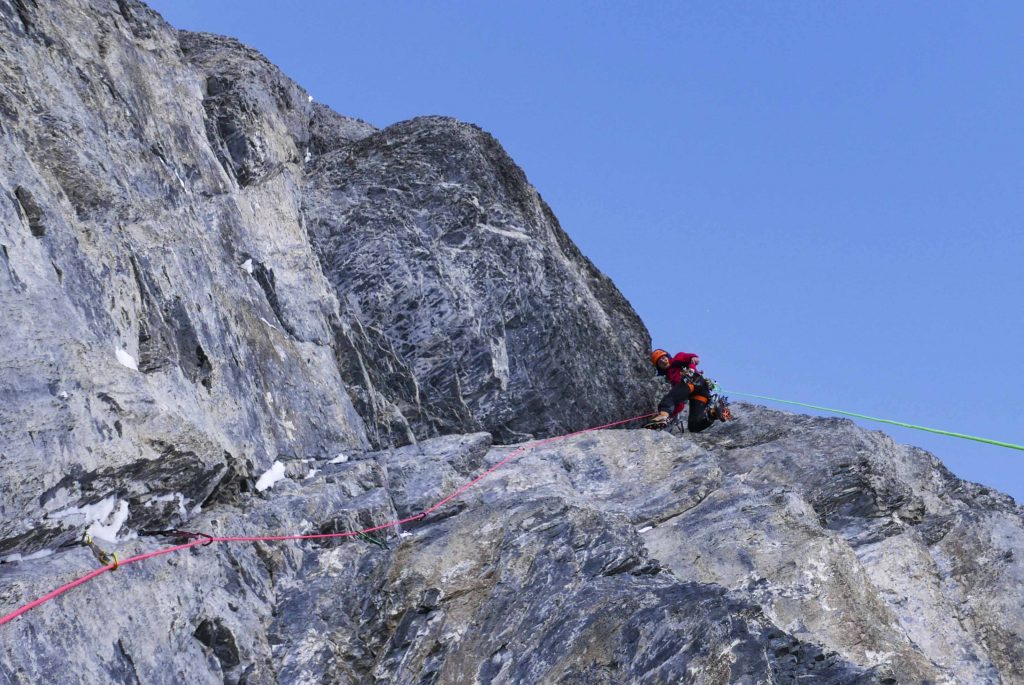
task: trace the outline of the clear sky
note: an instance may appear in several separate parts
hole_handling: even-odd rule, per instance
[[[231,35],[258,49],[324,104],[380,127],[420,115],[442,114],[477,124],[499,139],[552,207],[568,234],[629,299],[661,348],[699,352],[707,373],[735,391],[769,395],[1022,444],[1024,248],[1024,2],[540,2],[260,1],[158,0],[150,4],[177,27]],[[991,485],[1024,502],[1024,452],[859,421],[935,453],[960,477]]]

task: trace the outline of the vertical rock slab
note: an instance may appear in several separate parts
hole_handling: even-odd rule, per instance
[[[271,92],[210,107],[209,78],[184,58],[176,31],[140,2],[0,3],[0,319],[0,557],[52,548],[80,534],[105,512],[130,529],[168,525],[186,518],[228,479],[243,488],[278,457],[366,447],[366,434],[337,371],[334,331],[339,308],[302,228],[297,192],[301,161],[296,141],[313,112],[304,93],[250,67],[249,93]],[[260,131],[264,153],[248,175],[225,168],[207,131],[234,106],[244,107]],[[271,68],[246,54],[246,63]]]
[[[652,395],[645,360],[650,338],[639,318],[613,284],[582,255],[561,228],[550,209],[496,140],[479,128],[443,117],[426,117],[400,123],[313,158],[308,165],[303,209],[315,248],[344,308],[370,333],[359,352],[364,368],[351,368],[345,379],[366,394],[368,406],[380,395],[401,411],[418,436],[484,430],[503,443],[531,435],[553,435],[646,411]]]

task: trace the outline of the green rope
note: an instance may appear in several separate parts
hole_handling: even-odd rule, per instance
[[[386,541],[385,541],[365,533],[360,532],[355,535],[356,538],[378,546],[385,550],[390,549]]]
[[[721,390],[726,394],[746,397],[799,406],[826,412],[854,417],[942,435],[981,442],[998,446],[1024,451],[1024,446],[970,435],[937,429],[881,418],[814,405],[771,397],[746,393]]]

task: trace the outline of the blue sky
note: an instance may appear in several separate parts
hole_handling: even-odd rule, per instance
[[[322,103],[381,127],[419,115],[442,114],[475,123],[496,136],[525,171],[578,245],[620,288],[643,318],[657,346],[700,353],[707,372],[735,391],[770,395],[1021,444],[1024,334],[1020,303],[1024,290],[1024,2],[686,2],[225,2],[161,0],[150,4],[177,27],[231,35],[260,50]],[[959,476],[995,487],[1024,502],[1024,452],[886,426],[896,440],[928,448]]]

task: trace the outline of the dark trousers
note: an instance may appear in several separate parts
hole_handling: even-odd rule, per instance
[[[704,430],[714,423],[714,419],[707,414],[708,400],[711,394],[710,388],[704,378],[698,374],[693,374],[683,382],[676,385],[663,397],[658,406],[658,410],[669,412],[674,416],[680,412],[688,400],[690,406],[687,427],[690,432],[699,432]]]
[[[704,430],[714,423],[714,418],[708,416],[707,409],[709,403],[694,399],[690,399],[689,404],[689,413],[687,423],[687,427],[690,432],[696,433]]]

